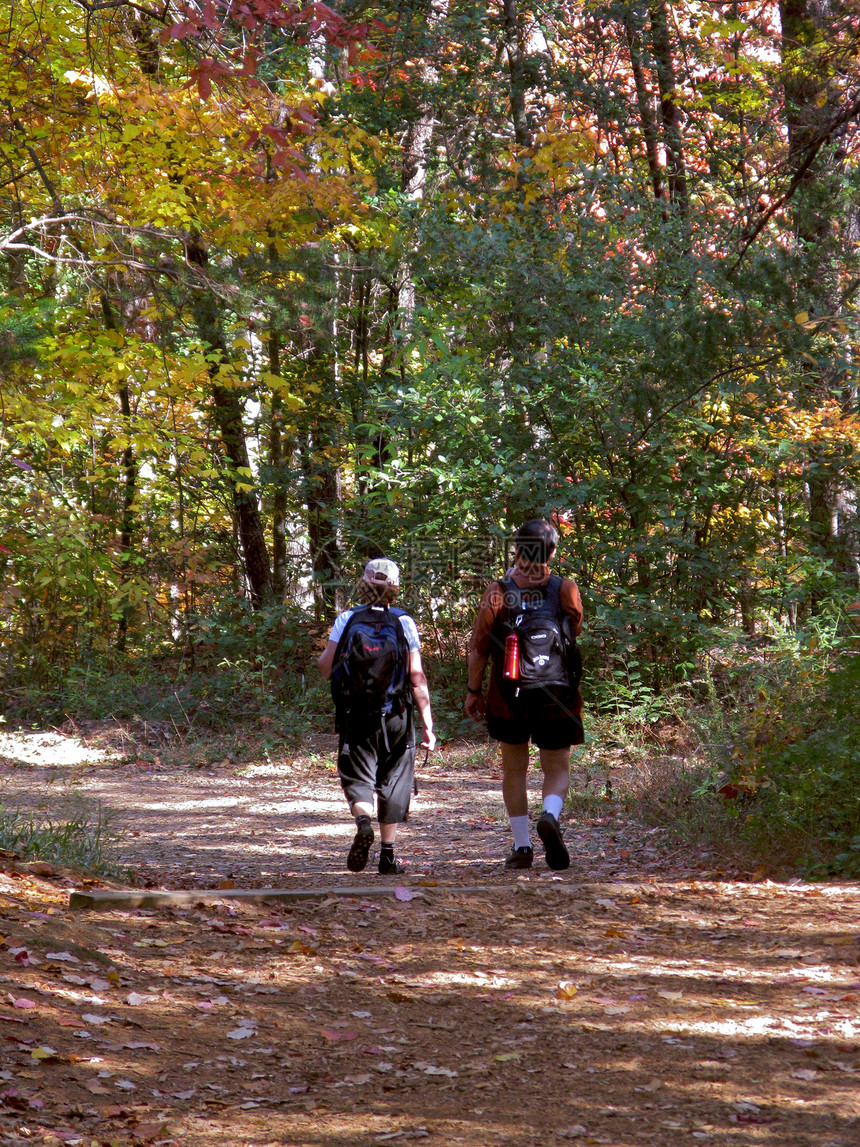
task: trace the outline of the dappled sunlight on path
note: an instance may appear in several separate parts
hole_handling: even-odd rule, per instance
[[[162,907],[68,913],[68,892],[76,877],[46,881],[8,868],[0,877],[0,987],[8,1002],[0,1011],[9,1064],[0,1069],[0,1141],[11,1144],[158,1143],[172,1147],[331,1147],[424,1141],[437,1147],[592,1143],[622,1147],[852,1147],[860,1133],[860,959],[858,886],[719,879],[688,855],[660,850],[656,835],[605,810],[564,823],[573,865],[553,874],[539,856],[530,872],[504,871],[510,836],[501,810],[495,757],[486,748],[446,749],[424,769],[401,851],[410,868],[394,894],[377,895],[392,879],[343,870],[352,830],[329,755],[312,753],[255,766],[167,772],[121,763],[74,766],[47,786],[48,765],[16,759],[2,775],[3,799],[100,801],[124,825],[123,856],[138,887],[231,889],[272,885],[317,892],[314,901],[253,903],[215,898]]]

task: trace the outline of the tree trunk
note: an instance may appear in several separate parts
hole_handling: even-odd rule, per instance
[[[662,202],[664,197],[663,172],[659,162],[658,151],[658,131],[652,104],[652,96],[647,86],[642,60],[640,22],[631,4],[624,16],[624,28],[631,64],[649,171],[655,199]]]
[[[283,602],[287,584],[286,520],[287,506],[287,493],[284,468],[282,427],[283,421],[283,405],[280,393],[273,390],[271,401],[271,419],[269,441],[269,458],[273,487],[272,523],[273,591],[275,602]],[[272,375],[280,377],[281,342],[279,333],[272,328],[268,339],[269,370]]]
[[[325,459],[325,452],[335,439],[335,428],[320,419],[308,433],[305,441],[302,461],[306,492],[307,518],[314,591],[315,619],[330,625],[338,611],[338,586],[342,576],[342,562],[337,530],[337,519],[342,498],[339,470]]]
[[[669,31],[669,17],[665,0],[652,0],[650,11],[652,42],[660,95],[664,145],[667,153],[669,196],[671,202],[684,217],[688,214],[689,208],[685,169],[682,148],[680,113],[676,101],[676,78]]]
[[[132,443],[132,414],[128,384],[123,384],[119,389],[119,395],[122,419],[127,441],[122,453],[123,488],[120,530],[120,554],[119,559],[121,583],[126,585],[133,570],[133,551],[135,527],[134,502],[137,484],[137,466]],[[118,624],[117,650],[125,651],[129,629],[133,614],[133,609],[126,595],[123,601]],[[101,296],[102,311],[107,329],[117,333],[122,332],[122,325],[111,304],[107,294],[103,292]]]
[[[271,569],[256,494],[253,490],[240,490],[239,485],[249,485],[250,465],[243,420],[243,408],[239,390],[222,386],[216,381],[220,364],[227,361],[228,356],[216,298],[208,284],[202,281],[194,287],[192,308],[200,339],[218,353],[209,368],[212,385],[212,402],[214,418],[226,457],[230,465],[228,474],[252,603],[255,609],[271,604],[273,596]],[[186,256],[189,264],[204,271],[208,263],[208,251],[194,238],[186,243]]]
[[[523,148],[530,148],[532,144],[532,134],[529,126],[525,99],[527,84],[524,39],[518,16],[516,0],[502,0],[504,40],[510,79],[510,105],[516,143]]]

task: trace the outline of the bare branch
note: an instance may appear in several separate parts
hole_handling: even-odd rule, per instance
[[[785,192],[769,206],[743,243],[739,254],[728,272],[729,279],[733,277],[750,247],[769,222],[793,197],[817,157],[820,150],[834,135],[838,129],[860,115],[860,98],[857,98],[847,109],[834,118],[810,144],[802,162],[795,172],[789,185]]]
[[[154,11],[141,4],[136,3],[132,0],[96,0],[92,3],[88,3],[87,0],[72,0],[75,4],[91,16],[101,12],[125,8],[131,9],[151,19],[164,23],[168,17],[170,9],[170,0],[165,3],[161,12]]]

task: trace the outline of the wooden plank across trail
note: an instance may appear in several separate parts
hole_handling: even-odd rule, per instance
[[[156,908],[225,900],[250,902],[273,901],[306,901],[334,896],[367,898],[394,897],[401,886],[375,886],[367,887],[354,886],[350,887],[324,887],[317,889],[282,889],[278,888],[236,889],[137,890],[115,889],[84,891],[72,891],[68,904],[71,910],[86,910],[122,908]],[[413,897],[422,896],[421,890],[408,889]]]
[[[74,890],[69,896],[70,910],[84,910],[169,907],[228,900],[252,903],[267,901],[305,902],[333,897],[347,897],[364,899],[394,897],[403,899],[426,898],[426,893],[451,893],[465,895],[491,893],[496,896],[509,892],[527,894],[538,889],[589,896],[621,892],[633,894],[640,888],[640,884],[620,882],[605,883],[539,882],[527,879],[508,883],[469,885],[448,884],[436,881],[415,882],[411,885],[332,886],[294,889],[273,888],[220,889],[216,888],[171,890],[123,889]]]

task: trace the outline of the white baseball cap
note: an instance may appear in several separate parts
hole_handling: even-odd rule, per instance
[[[371,559],[366,565],[363,576],[364,580],[372,584],[389,584],[399,588],[400,572],[398,566],[391,560],[384,558]]]

